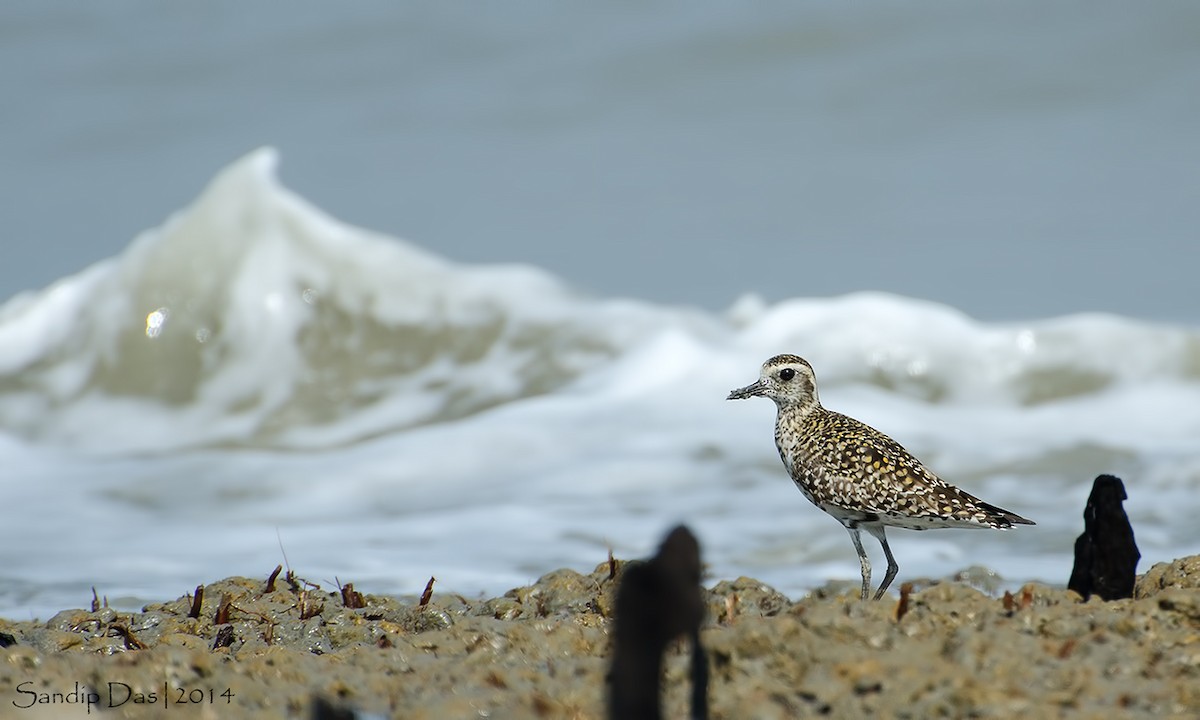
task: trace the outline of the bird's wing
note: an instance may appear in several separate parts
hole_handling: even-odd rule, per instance
[[[828,435],[826,466],[835,477],[830,479],[841,486],[838,494],[851,501],[851,508],[864,512],[895,517],[922,518],[939,518],[963,522],[968,525],[978,523],[991,526],[986,504],[939,478],[896,441],[884,434],[848,416],[830,413],[835,416],[826,431]]]

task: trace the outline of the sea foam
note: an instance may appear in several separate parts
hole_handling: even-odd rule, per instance
[[[845,532],[792,489],[773,448],[770,402],[726,403],[727,390],[753,381],[763,360],[782,351],[802,354],[815,365],[824,404],[864,420],[897,438],[948,480],[1039,523],[1013,532],[892,533],[902,577],[941,576],[969,564],[986,564],[1012,580],[1065,581],[1091,478],[1102,471],[1124,476],[1145,564],[1200,550],[1200,448],[1200,335],[1195,330],[1098,314],[1010,323],[981,323],[948,306],[876,292],[766,304],[747,294],[723,314],[583,295],[536,267],[457,265],[407,242],[338,223],[278,184],[275,152],[261,149],[224,170],[194,204],[136,239],[123,254],[0,307],[0,455],[11,516],[0,551],[0,615],[43,614],[89,601],[92,585],[119,605],[177,596],[201,583],[231,574],[264,575],[285,558],[304,576],[323,582],[350,581],[366,592],[418,592],[432,574],[442,590],[496,593],[562,566],[588,569],[613,551],[626,558],[650,553],[666,525],[685,520],[697,531],[714,576],[753,575],[794,595],[834,577],[857,578],[858,566]]]

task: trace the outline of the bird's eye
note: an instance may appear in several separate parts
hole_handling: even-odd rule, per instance
[[[780,380],[787,382],[794,378],[796,371],[791,368],[785,368],[780,371],[779,376]]]

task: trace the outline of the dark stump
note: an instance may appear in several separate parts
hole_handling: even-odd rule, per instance
[[[679,526],[668,535],[653,559],[628,566],[623,573],[615,604],[614,653],[610,676],[609,718],[626,720],[658,720],[661,716],[659,693],[663,654],[670,642],[686,634],[692,641],[693,718],[701,720],[707,717],[707,660],[699,640],[699,631],[704,615],[704,603],[699,584],[701,571],[699,543],[687,528]]]
[[[1086,600],[1093,594],[1105,600],[1111,600],[1132,597],[1140,553],[1136,545],[1134,533],[1122,504],[1127,497],[1123,483],[1119,478],[1109,475],[1101,475],[1096,478],[1084,512],[1085,529],[1075,542],[1075,563],[1067,587],[1077,592]]]

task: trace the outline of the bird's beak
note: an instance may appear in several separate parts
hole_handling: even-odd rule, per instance
[[[756,396],[762,396],[765,391],[762,381],[760,380],[745,387],[731,391],[726,400],[731,400],[744,399]]]

